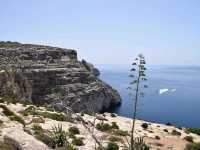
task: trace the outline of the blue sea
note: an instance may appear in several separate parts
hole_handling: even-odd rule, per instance
[[[194,127],[200,127],[200,67],[194,66],[148,66],[147,76],[149,81],[145,81],[149,88],[143,90],[145,94],[143,98],[140,98],[140,100],[137,118],[149,121],[163,123],[167,123],[169,122],[177,126]],[[120,65],[98,65],[98,67],[101,72],[100,78],[105,81],[109,84],[119,92],[122,98],[122,103],[119,107],[109,110],[122,116],[132,117],[133,109],[133,100],[129,97],[129,92],[126,88],[128,87],[130,81],[129,74],[130,66]]]

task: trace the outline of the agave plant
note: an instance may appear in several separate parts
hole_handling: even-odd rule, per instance
[[[62,147],[68,144],[67,137],[67,132],[63,130],[62,125],[57,125],[59,126],[55,126],[52,128],[51,137],[56,148],[57,147]]]
[[[123,150],[150,150],[150,147],[147,145],[146,144],[143,137],[138,137],[133,140],[133,145],[129,145],[131,144],[127,145],[129,146],[125,145]]]
[[[134,145],[134,136],[136,120],[138,108],[140,97],[144,97],[144,94],[142,90],[143,88],[147,88],[149,86],[142,84],[144,83],[142,82],[147,80],[146,75],[146,70],[145,65],[146,63],[145,58],[141,53],[134,61],[132,64],[131,73],[129,76],[131,79],[130,85],[126,88],[131,92],[129,94],[133,100],[134,101],[133,106],[134,108],[132,120],[131,135],[130,143],[131,149],[132,150]]]
[[[144,139],[143,137],[137,137],[139,138],[135,138],[134,142],[134,146],[133,150],[149,150],[149,147],[145,144]]]

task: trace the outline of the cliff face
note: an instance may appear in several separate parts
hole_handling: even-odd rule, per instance
[[[66,49],[54,47],[37,45],[25,44],[6,42],[0,42],[0,57],[13,56],[23,56],[23,63],[30,64],[27,68],[25,73],[23,73],[24,77],[28,80],[20,80],[18,84],[22,84],[26,95],[30,95],[29,98],[34,104],[46,104],[51,105],[63,111],[67,111],[66,110],[65,106],[71,106],[76,112],[83,111],[100,111],[109,107],[120,103],[121,99],[117,91],[99,79],[98,80],[99,71],[90,64],[85,61],[78,61],[77,56],[77,51],[70,49]],[[3,89],[3,84],[0,80],[0,91],[4,90]],[[29,84],[23,84],[28,81]],[[26,85],[31,85],[27,87]]]

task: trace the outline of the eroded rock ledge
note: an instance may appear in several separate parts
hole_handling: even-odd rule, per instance
[[[70,49],[66,49],[55,47],[37,45],[27,44],[22,44],[15,42],[0,42],[0,57],[9,56],[18,56],[23,55],[23,61],[28,64],[31,64],[28,69],[23,75],[27,80],[21,80],[21,75],[16,76],[17,85],[19,92],[23,88],[24,97],[29,99],[35,104],[46,104],[54,106],[59,109],[65,111],[65,106],[71,106],[76,112],[85,111],[101,111],[108,108],[112,105],[116,105],[120,103],[121,99],[117,91],[97,77],[100,73],[94,66],[88,63],[84,60],[80,61],[77,58],[77,51]],[[3,72],[1,72],[0,77],[1,78],[0,85],[0,95],[6,94],[2,92],[7,77],[3,75]]]

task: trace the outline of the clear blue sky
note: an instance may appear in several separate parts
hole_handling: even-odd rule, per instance
[[[79,59],[83,58],[95,64],[129,64],[138,53],[143,53],[147,58],[148,64],[177,64],[200,65],[200,0],[0,0],[0,40],[18,41],[24,43],[31,43],[44,44],[68,48],[78,49]]]

